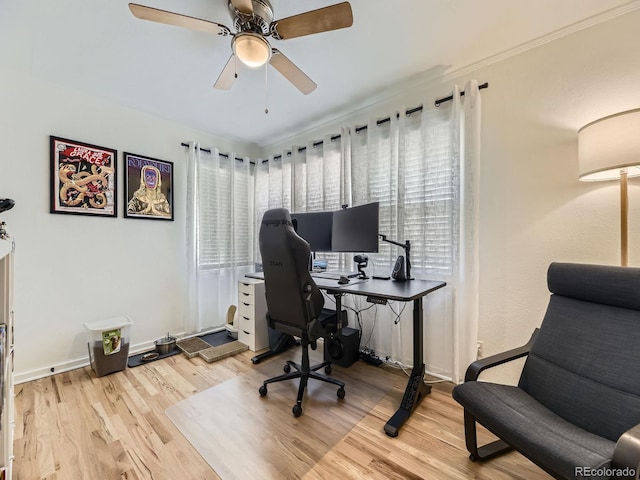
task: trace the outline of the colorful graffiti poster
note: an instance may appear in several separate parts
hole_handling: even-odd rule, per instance
[[[112,149],[61,138],[50,136],[51,160],[51,194],[50,213],[93,215],[115,217],[117,213],[116,202],[116,169],[117,151]]]

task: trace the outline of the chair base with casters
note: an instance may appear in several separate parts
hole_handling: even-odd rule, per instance
[[[300,364],[292,361],[287,361],[283,369],[285,374],[265,380],[259,390],[259,394],[263,397],[268,394],[267,384],[294,379],[300,379],[296,403],[292,408],[292,412],[295,417],[299,417],[302,413],[302,402],[309,378],[332,384],[338,386],[337,397],[342,400],[345,396],[345,383],[329,376],[331,373],[331,362],[327,361],[314,365],[310,365],[309,348],[315,349],[316,342],[310,341],[308,336],[305,332],[301,337],[300,342],[302,349],[302,359]],[[321,322],[325,324],[332,321],[335,323],[336,316],[334,312],[327,310],[323,310],[321,316]],[[317,372],[324,368],[326,375]],[[343,324],[347,313],[343,311]]]

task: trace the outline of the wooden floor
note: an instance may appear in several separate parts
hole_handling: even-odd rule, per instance
[[[182,435],[164,413],[166,408],[181,400],[256,368],[250,360],[254,352],[246,352],[209,364],[197,357],[191,359],[178,355],[96,379],[89,367],[15,386],[16,410],[14,479],[34,480],[179,479],[187,480],[220,478]],[[534,480],[551,478],[518,453],[512,452],[484,464],[470,462],[465,449],[461,407],[450,397],[451,384],[437,384],[401,430],[397,439],[384,435],[383,426],[399,405],[406,382],[406,376],[400,372],[393,376],[393,388],[368,414],[302,476],[306,479],[425,479]],[[377,368],[359,362],[347,371],[335,366],[333,375],[360,373],[372,384],[388,381],[389,377]],[[290,411],[293,400],[270,395],[270,407]],[[306,433],[292,426],[289,436],[294,441]],[[288,352],[263,362],[282,362],[289,356]],[[241,458],[244,454],[242,445],[230,446]],[[294,349],[291,353],[293,359],[300,353]],[[481,440],[491,439],[489,435],[481,434]],[[215,434],[224,435],[224,428]]]

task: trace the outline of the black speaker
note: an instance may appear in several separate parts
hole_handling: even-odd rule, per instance
[[[348,367],[357,361],[359,357],[359,335],[358,330],[348,327],[343,327],[339,333],[332,338],[327,337],[324,341],[324,360],[329,361],[336,365],[344,367]]]
[[[404,256],[399,256],[395,264],[392,274],[392,278],[395,280],[402,281],[406,280],[405,263]]]

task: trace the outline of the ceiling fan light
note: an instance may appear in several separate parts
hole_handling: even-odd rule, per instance
[[[250,67],[258,67],[264,65],[269,59],[271,55],[271,48],[269,44],[262,36],[252,33],[242,33],[235,36],[233,42],[232,46],[234,54],[245,64]]]

